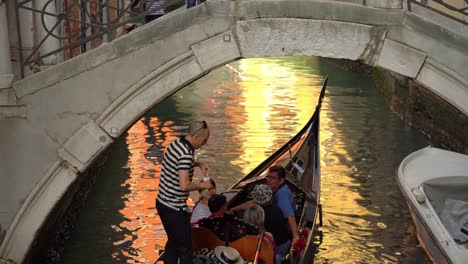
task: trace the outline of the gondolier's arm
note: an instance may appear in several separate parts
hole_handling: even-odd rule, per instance
[[[180,189],[185,192],[189,191],[202,190],[207,190],[211,188],[212,187],[211,182],[212,181],[205,181],[197,184],[190,181],[189,172],[187,171],[179,171],[179,179]]]

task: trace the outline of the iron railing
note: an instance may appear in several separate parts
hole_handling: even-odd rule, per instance
[[[464,0],[465,7],[456,7],[451,4],[446,0],[407,0],[407,7],[408,11],[412,11],[411,8],[412,4],[420,6],[444,16],[468,26],[468,0]],[[452,12],[453,14],[448,13],[442,10],[431,5],[431,2],[440,7],[443,7]],[[459,14],[460,17],[458,17],[454,14]]]
[[[163,6],[145,9],[145,4],[152,0],[44,0],[42,6],[36,7],[37,0],[23,0],[17,2],[15,6],[16,25],[18,42],[18,56],[21,78],[25,76],[25,67],[41,66],[45,64],[43,60],[50,56],[59,54],[62,60],[67,60],[100,45],[104,41],[110,42],[128,29],[123,29],[129,23],[134,23],[130,29],[136,24],[141,24],[145,16],[159,9],[174,9],[185,4],[185,0],[166,0]],[[25,52],[22,40],[21,27],[22,15],[29,13],[24,11],[31,12],[33,18],[39,16],[41,22],[35,24],[36,29],[43,30],[40,38],[35,40],[31,52]],[[44,43],[51,39],[59,42],[58,47],[41,53],[40,50]]]

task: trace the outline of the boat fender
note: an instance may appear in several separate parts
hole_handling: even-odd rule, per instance
[[[424,203],[426,201],[426,197],[423,191],[418,188],[414,188],[413,190],[412,188],[412,192],[414,196],[418,203]]]

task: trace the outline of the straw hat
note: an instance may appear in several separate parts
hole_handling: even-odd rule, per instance
[[[218,260],[225,264],[244,264],[244,260],[237,250],[231,247],[219,246],[214,249],[214,251],[216,256]]]
[[[264,184],[260,184],[255,186],[251,193],[251,195],[254,201],[259,205],[263,206],[269,204],[272,198],[273,193],[272,192],[271,188]]]

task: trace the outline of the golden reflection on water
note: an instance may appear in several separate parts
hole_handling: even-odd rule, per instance
[[[244,174],[248,173],[270,155],[288,139],[300,129],[310,117],[315,105],[310,100],[312,94],[317,93],[317,88],[308,84],[313,76],[299,76],[294,69],[282,65],[272,60],[258,59],[240,60],[238,68],[241,73],[239,81],[239,88],[241,92],[243,111],[234,113],[243,116],[243,122],[238,123],[235,129],[239,131],[240,147],[242,151],[238,159],[232,161],[232,164],[239,166]]]
[[[251,59],[238,62],[219,69],[193,84],[193,86],[204,85],[205,79],[220,72],[230,72],[235,77],[228,83],[223,81],[216,84],[211,93],[193,94],[190,98],[182,91],[174,96],[178,104],[178,109],[184,111],[188,110],[208,121],[212,130],[212,136],[207,147],[197,150],[197,156],[213,161],[210,166],[216,167],[216,153],[225,151],[224,141],[231,141],[228,134],[220,134],[228,139],[216,135],[216,121],[205,118],[203,111],[210,112],[218,103],[226,114],[224,123],[217,125],[231,124],[230,131],[238,131],[233,151],[238,154],[237,158],[229,161],[233,165],[239,168],[240,172],[238,179],[250,171],[284,143],[301,128],[310,117],[315,108],[316,98],[322,78],[296,74],[293,69],[265,59]],[[157,249],[162,249],[167,241],[161,223],[154,206],[159,180],[160,166],[158,157],[150,161],[146,155],[151,145],[147,140],[150,136],[154,137],[155,143],[165,149],[171,141],[178,137],[174,133],[174,124],[170,122],[161,123],[156,116],[143,117],[129,129],[126,141],[128,145],[129,155],[128,163],[129,177],[123,185],[128,187],[130,193],[125,196],[125,208],[120,211],[127,220],[119,224],[120,228],[129,230],[132,234],[119,241],[114,242],[115,246],[130,240],[131,244],[123,255],[129,258],[130,263],[146,263],[154,261],[158,257]],[[219,98],[223,89],[237,89],[236,95]],[[189,109],[182,109],[190,104],[203,104]],[[151,127],[154,135],[149,135]]]
[[[162,123],[155,117],[143,117],[132,126],[128,131],[128,135],[126,141],[129,153],[128,164],[129,177],[122,186],[127,186],[130,193],[123,196],[125,207],[119,212],[124,216],[126,220],[120,224],[120,228],[125,229],[131,232],[131,236],[126,236],[123,240],[114,242],[115,246],[131,240],[131,245],[127,251],[121,253],[129,259],[127,263],[152,263],[158,257],[157,250],[163,248],[167,240],[160,219],[157,215],[155,207],[155,201],[161,166],[158,162],[153,162],[146,157],[147,151],[151,146],[146,139],[149,137],[149,127],[155,131],[154,136],[156,144],[167,147],[171,141],[177,137],[172,134],[171,126],[171,122]],[[112,256],[118,256],[117,252]]]
[[[323,78],[316,58],[297,59],[293,58],[263,58],[237,61],[213,71],[172,96],[170,110],[158,109],[155,114],[143,117],[130,128],[126,138],[129,154],[127,169],[130,176],[123,185],[130,191],[123,197],[126,207],[119,212],[126,218],[117,228],[128,230],[130,235],[119,241],[113,241],[114,245],[130,243],[124,250],[123,255],[129,258],[128,263],[153,263],[167,240],[154,205],[159,181],[160,161],[163,151],[171,141],[181,135],[188,121],[199,119],[207,120],[211,130],[210,140],[206,146],[196,151],[197,158],[210,163],[220,193],[254,168],[300,130],[313,113]],[[414,245],[414,241],[409,240],[401,241],[408,231],[408,225],[400,223],[401,199],[394,183],[388,179],[394,157],[386,151],[378,151],[388,149],[387,142],[393,142],[391,137],[399,135],[400,131],[393,132],[384,125],[368,128],[373,112],[366,109],[371,105],[380,103],[369,95],[361,96],[360,87],[335,87],[329,85],[327,95],[322,107],[320,132],[322,177],[321,201],[324,211],[324,224],[322,228],[325,238],[317,254],[316,263],[398,263],[400,254],[407,254],[409,246],[402,248],[401,243]],[[152,141],[160,150],[156,156],[147,158],[152,145]],[[388,137],[385,141],[368,136],[385,133]],[[114,260],[119,261],[117,252],[113,254]],[[191,198],[196,199],[196,195],[193,191]]]
[[[324,102],[321,115],[321,128],[320,132],[322,177],[321,182],[321,200],[325,222],[322,228],[323,232],[328,235],[322,244],[316,263],[357,263],[387,263],[376,259],[372,253],[376,253],[378,249],[384,246],[380,243],[370,240],[366,242],[366,238],[373,236],[377,229],[386,229],[386,224],[380,223],[376,226],[373,222],[366,220],[370,217],[379,218],[379,214],[372,211],[360,201],[366,200],[358,190],[364,187],[351,176],[359,170],[353,164],[353,155],[348,152],[356,147],[360,144],[351,140],[361,137],[359,130],[349,130],[345,131],[336,128],[340,125],[341,119],[335,114],[341,102],[337,101],[330,103],[330,98]],[[354,120],[365,120],[364,116],[360,117],[358,112],[354,112]],[[396,261],[395,256],[381,256],[392,262]],[[349,147],[355,143],[355,147]],[[357,101],[364,99],[353,99]],[[335,108],[333,112],[329,110]],[[367,104],[361,101],[362,104]]]

